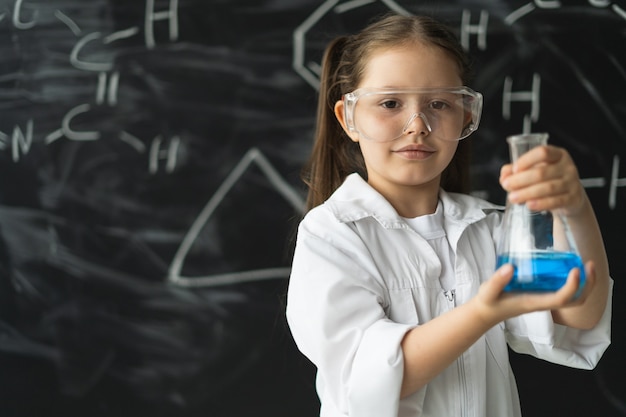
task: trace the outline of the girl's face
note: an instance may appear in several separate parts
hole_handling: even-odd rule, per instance
[[[418,116],[411,122],[406,131],[397,139],[387,142],[378,142],[360,136],[358,132],[352,132],[347,129],[344,117],[344,100],[336,102],[335,113],[343,128],[352,140],[359,143],[364,159],[370,184],[384,195],[396,195],[399,189],[411,186],[439,187],[441,175],[450,162],[458,146],[458,141],[446,141],[434,138],[429,132],[424,120]],[[414,43],[408,45],[374,51],[366,65],[363,79],[357,88],[429,88],[460,87],[462,83],[456,62],[442,49],[420,43]]]

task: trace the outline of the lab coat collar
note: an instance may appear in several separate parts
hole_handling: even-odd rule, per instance
[[[347,177],[344,182],[325,203],[331,210],[340,222],[353,222],[369,217],[376,219],[385,228],[404,228],[408,226],[405,221],[385,198],[373,188],[356,172]],[[439,197],[443,204],[444,216],[447,220],[469,224],[473,223],[484,218],[487,212],[504,209],[503,206],[496,205],[469,195],[454,193],[449,193],[440,188]]]

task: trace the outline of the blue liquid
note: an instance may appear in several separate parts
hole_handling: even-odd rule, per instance
[[[531,252],[520,254],[511,254],[499,255],[497,259],[497,269],[504,264],[509,263],[514,266],[514,275],[509,284],[505,287],[504,291],[513,292],[544,292],[555,291],[561,288],[565,283],[570,270],[576,267],[580,269],[580,282],[578,294],[582,290],[585,280],[585,274],[583,264],[581,259],[577,254],[569,252]]]

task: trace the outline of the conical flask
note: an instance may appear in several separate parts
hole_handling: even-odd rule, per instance
[[[510,292],[539,292],[556,291],[564,285],[571,269],[577,266],[580,270],[580,291],[584,285],[585,277],[583,264],[565,217],[556,212],[544,211],[532,211],[524,204],[512,204],[507,197],[506,207],[503,219],[501,235],[497,243],[497,268],[509,262],[514,268],[514,276],[505,289]],[[512,135],[508,139],[511,160],[514,164],[520,156],[534,147],[547,144],[548,134],[542,133]]]

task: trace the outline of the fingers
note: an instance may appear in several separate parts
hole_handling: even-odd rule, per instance
[[[502,292],[511,279],[514,271],[512,265],[508,264],[501,267],[494,273],[490,280],[486,281],[480,288],[478,298],[482,306],[481,312],[496,316],[500,319],[504,319],[531,312],[555,310],[584,303],[595,282],[595,272],[592,263],[588,263],[586,267],[587,278],[584,288],[580,288],[580,271],[577,267],[570,271],[566,283],[557,291],[544,293],[522,292]]]
[[[510,176],[513,172],[513,165],[511,164],[506,164],[501,167],[499,180],[501,184],[502,184],[504,180]]]
[[[538,146],[521,155],[513,165],[513,172],[515,173],[526,170],[540,163],[549,164],[553,164],[559,162],[563,157],[567,157],[569,156],[563,148],[551,145],[547,145],[543,146]]]
[[[554,310],[573,305],[575,295],[579,285],[579,274],[577,270],[571,270],[566,283],[558,291],[537,293],[531,292],[509,293],[501,298],[501,305],[506,308],[511,316],[516,316],[522,314],[533,312]]]
[[[532,209],[546,209],[546,207],[561,207],[567,204],[572,199],[573,195],[571,188],[561,179],[557,179],[545,181],[537,180],[533,182],[531,177],[526,185],[522,185],[524,188],[517,189],[509,191],[508,197],[511,202],[519,204],[526,203]],[[537,176],[532,174],[527,177]]]
[[[503,291],[506,286],[511,280],[513,276],[514,270],[513,266],[510,264],[505,264],[496,270],[490,280],[484,283],[482,291],[486,301],[489,302],[494,301],[500,297]]]
[[[561,308],[573,303],[575,299],[580,286],[580,271],[578,268],[574,268],[569,272],[567,280],[565,284],[559,290],[554,293],[555,297],[555,304],[551,309],[557,308]]]
[[[578,305],[584,303],[590,293],[595,285],[596,281],[595,265],[592,261],[588,261],[585,265],[585,282],[581,284],[583,287],[579,287],[573,298],[573,304]]]
[[[521,204],[525,203],[531,210],[537,211],[564,208],[570,212],[574,212],[578,207],[582,207],[584,200],[584,192],[579,178],[577,169],[568,153],[562,148],[551,146],[541,146],[531,150],[520,157],[514,166],[506,165],[500,171],[500,181],[503,187],[508,193],[508,198],[512,203]]]

